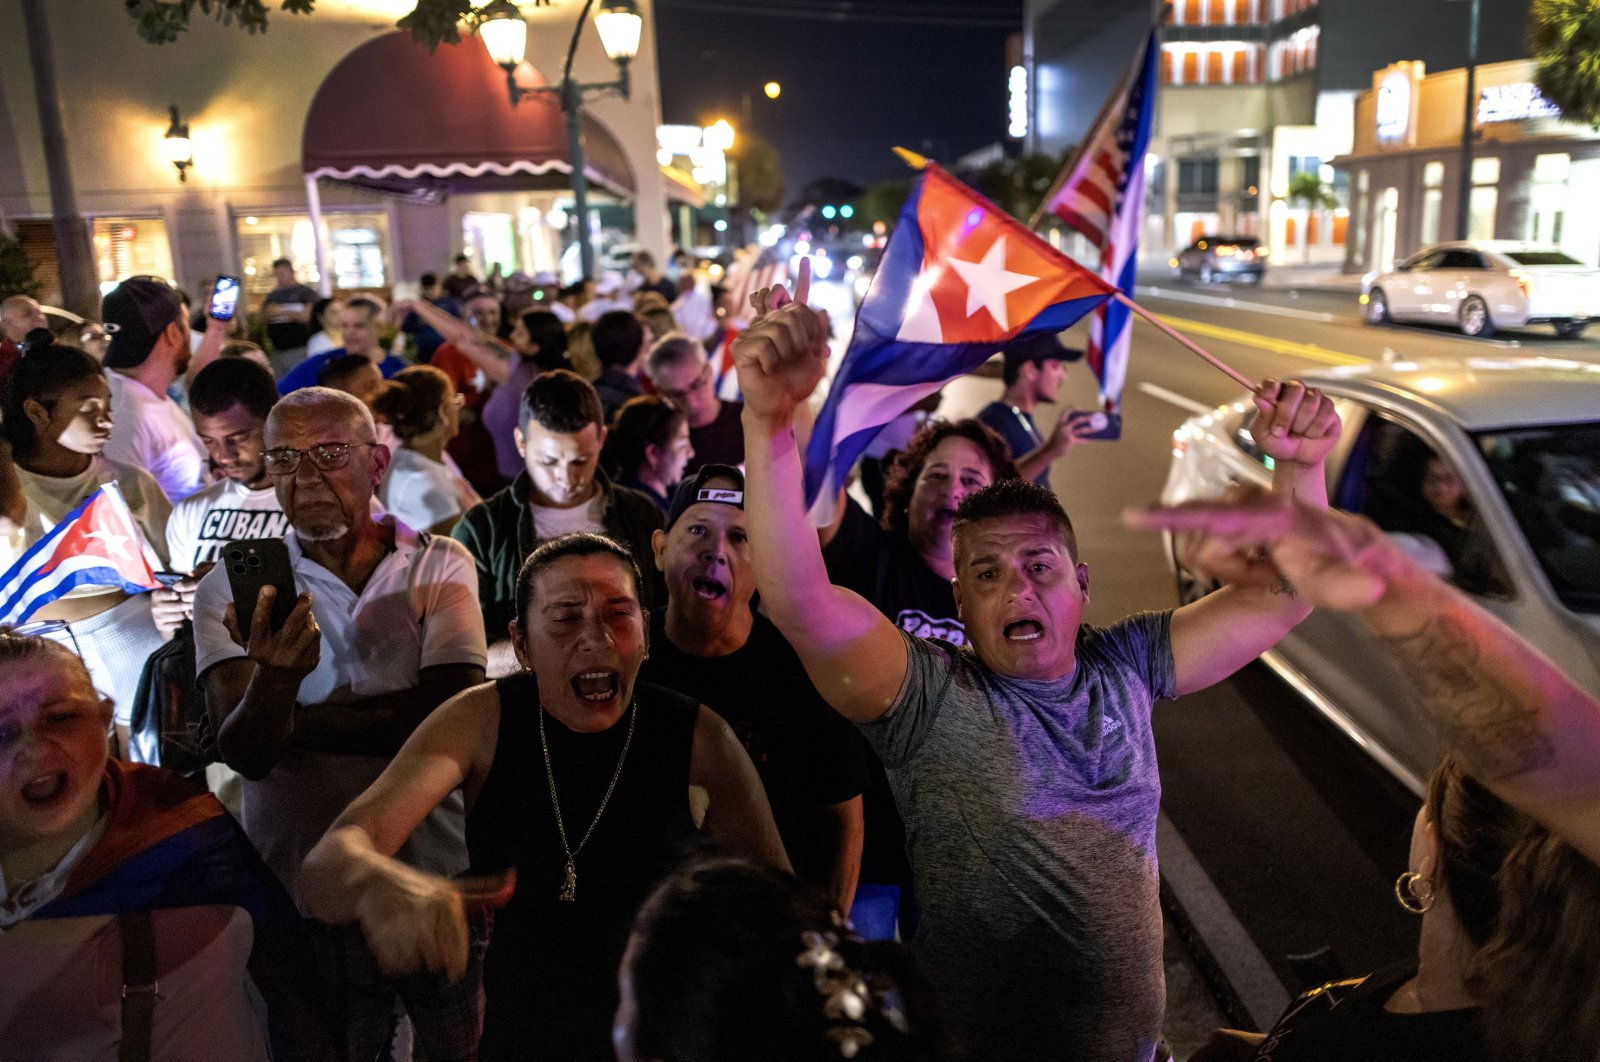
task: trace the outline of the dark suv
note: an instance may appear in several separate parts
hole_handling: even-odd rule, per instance
[[[1244,279],[1259,284],[1264,273],[1267,251],[1256,237],[1233,237],[1204,235],[1168,261],[1180,279],[1197,278],[1203,283],[1210,283],[1216,280]]]

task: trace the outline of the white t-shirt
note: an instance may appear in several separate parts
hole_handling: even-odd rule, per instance
[[[310,337],[306,345],[306,352],[307,358],[313,357],[331,350],[339,348],[341,344],[330,336],[326,331],[320,331]]]
[[[588,503],[565,508],[549,508],[530,502],[535,534],[541,541],[565,534],[579,532],[606,533],[602,519],[604,499],[602,491],[597,490]]]
[[[445,520],[458,515],[463,511],[455,484],[455,478],[448,466],[410,449],[402,447],[393,452],[391,462],[379,487],[378,496],[386,511],[411,528],[426,530]]]
[[[189,417],[167,395],[157,395],[138,381],[115,371],[105,373],[112,395],[113,428],[104,453],[108,459],[148,471],[160,485],[169,500],[175,502],[188,496],[210,481],[207,455]]]
[[[316,668],[300,685],[297,712],[316,712],[323,704],[337,704],[415,687],[424,668],[450,664],[485,665],[487,653],[473,560],[461,544],[445,536],[422,536],[390,520],[395,548],[378,565],[358,595],[335,574],[304,555],[295,532],[285,536],[298,590],[312,592],[312,611],[321,629],[320,659]],[[389,758],[325,753],[290,747],[265,779],[243,782],[242,824],[251,841],[291,893],[303,858],[341,812],[377,778]],[[398,856],[417,869],[448,876],[467,868],[462,799],[458,790],[437,807],[413,834]],[[218,565],[200,583],[193,603],[198,675],[221,662],[244,657],[246,651],[231,640],[222,619],[232,597],[225,566]]]
[[[282,538],[288,530],[288,521],[271,486],[254,490],[226,477],[177,503],[167,524],[167,548],[174,570],[189,573],[204,563],[215,561],[226,542],[243,539]]]

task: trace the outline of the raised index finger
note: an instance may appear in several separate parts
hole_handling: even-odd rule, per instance
[[[804,305],[808,303],[811,280],[811,266],[809,256],[803,256],[798,267],[794,296],[794,300]]]

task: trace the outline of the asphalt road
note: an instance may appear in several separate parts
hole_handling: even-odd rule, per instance
[[[1418,923],[1394,902],[1393,881],[1403,870],[1417,801],[1263,666],[1257,663],[1219,686],[1158,708],[1155,725],[1165,793],[1164,810],[1184,853],[1221,896],[1223,917],[1231,916],[1242,933],[1217,935],[1205,945],[1241,954],[1222,954],[1223,966],[1255,961],[1282,1000],[1300,990],[1302,977],[1288,957],[1331,948],[1330,970],[1363,973],[1414,955]],[[1118,521],[1122,508],[1155,501],[1166,478],[1172,432],[1192,413],[1238,399],[1244,391],[1232,381],[1143,322],[1137,324],[1124,403],[1125,434],[1120,442],[1083,444],[1057,463],[1051,480],[1073,519],[1092,585],[1088,622],[1106,623],[1138,610],[1174,606],[1174,584],[1158,538],[1127,532]],[[1253,380],[1389,358],[1501,357],[1508,352],[1600,359],[1600,342],[1564,341],[1537,329],[1476,342],[1435,328],[1363,326],[1353,295],[1322,291],[1180,286],[1164,282],[1138,293],[1145,305]],[[999,380],[974,376],[946,389],[941,414],[967,416],[998,395]],[[1081,408],[1094,406],[1095,387],[1087,369],[1072,369],[1062,399]],[[1256,988],[1256,1011],[1275,1005]],[[1050,422],[1051,407],[1036,414],[1042,426]],[[1176,860],[1163,850],[1164,868]]]

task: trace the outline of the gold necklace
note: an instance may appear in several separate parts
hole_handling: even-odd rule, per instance
[[[550,793],[559,835],[566,857],[564,882],[558,897],[561,901],[574,902],[576,889],[575,857],[587,843],[605,810],[619,778],[630,746],[637,718],[637,703],[636,696],[630,705],[630,722],[623,749],[609,785],[592,821],[576,849],[570,848],[566,835],[548,748],[544,722],[546,711],[541,704],[539,714],[539,731]]]

